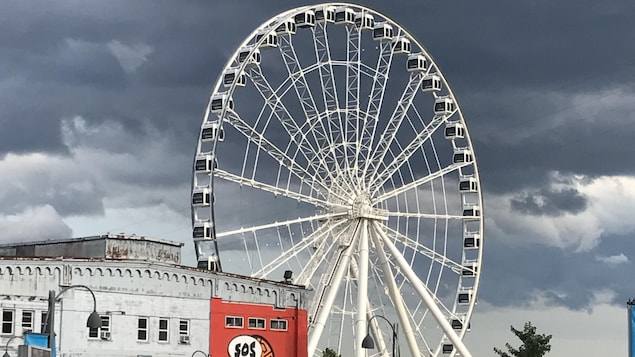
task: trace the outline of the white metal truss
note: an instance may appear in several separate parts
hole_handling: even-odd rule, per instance
[[[332,3],[293,8],[259,25],[234,52],[213,89],[201,125],[192,176],[192,218],[194,241],[199,267],[222,261],[224,269],[261,278],[279,280],[283,271],[294,271],[293,282],[310,288],[305,307],[308,315],[308,356],[317,357],[327,346],[346,356],[388,356],[392,331],[378,317],[399,324],[399,345],[408,349],[411,356],[443,356],[451,343],[450,355],[471,356],[461,340],[468,330],[479,284],[483,245],[483,204],[477,163],[467,125],[449,85],[425,48],[396,22],[371,9],[354,4]],[[414,61],[395,54],[395,39],[410,41]],[[361,342],[369,332],[378,348],[374,351],[361,349]],[[430,87],[431,74],[438,82]]]

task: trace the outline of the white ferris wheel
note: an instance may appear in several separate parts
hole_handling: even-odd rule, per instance
[[[420,42],[395,21],[367,7],[343,3],[329,3],[295,8],[275,16],[254,30],[231,56],[216,83],[204,115],[193,168],[192,203],[193,238],[200,266],[279,281],[292,271],[292,282],[309,287],[309,356],[319,356],[326,347],[348,356],[389,355],[394,331],[399,338],[394,350],[407,351],[413,356],[471,355],[462,343],[476,301],[483,246],[482,198],[476,160],[465,122],[452,91],[436,63]],[[374,349],[361,348],[366,336],[372,336]]]

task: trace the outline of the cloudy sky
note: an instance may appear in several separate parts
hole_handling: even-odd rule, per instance
[[[635,295],[631,277],[634,259],[635,161],[633,145],[635,112],[635,4],[630,0],[596,1],[456,1],[362,1],[401,23],[428,48],[450,82],[468,122],[479,163],[484,192],[487,238],[479,302],[467,343],[476,356],[492,355],[491,348],[512,340],[508,327],[532,320],[540,331],[553,334],[553,356],[626,355],[626,300]],[[185,262],[195,262],[190,240],[189,194],[192,159],[201,119],[211,87],[234,49],[253,28],[279,12],[307,2],[283,1],[81,1],[75,0],[43,1],[1,0],[0,11],[0,242],[84,236],[109,232],[124,232],[186,242]]]

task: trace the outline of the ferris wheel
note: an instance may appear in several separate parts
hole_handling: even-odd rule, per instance
[[[471,355],[461,340],[469,329],[479,282],[483,243],[482,197],[476,160],[466,124],[452,91],[436,63],[419,41],[393,20],[369,8],[345,3],[333,3],[295,8],[275,16],[254,30],[231,56],[216,83],[204,115],[193,166],[192,205],[193,238],[200,267],[237,273],[274,280],[284,277],[310,288],[308,356],[319,356],[327,347],[343,355],[390,355],[392,337],[398,337],[396,350],[407,349],[412,356]]]

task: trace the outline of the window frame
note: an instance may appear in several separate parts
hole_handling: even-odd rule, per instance
[[[139,316],[137,319],[137,336],[136,341],[139,342],[149,342],[149,317],[143,316]],[[140,337],[140,333],[141,333],[144,332],[145,334],[145,339],[141,339]],[[145,321],[145,326],[143,329],[140,325],[141,321]]]
[[[16,310],[14,309],[3,309],[1,310],[2,312],[0,318],[0,335],[14,335],[15,331],[16,317]],[[7,314],[8,313],[12,314],[10,320],[5,320],[5,314]],[[8,326],[10,330],[9,331],[5,331],[5,325],[9,325]]]
[[[270,322],[270,330],[275,331],[288,331],[288,321],[285,319],[271,319]],[[276,327],[273,326],[274,322],[280,324],[284,324],[284,328]]]
[[[158,319],[157,341],[160,343],[169,343],[170,341],[170,319],[165,317],[162,317]],[[161,322],[163,321],[167,322],[166,323],[165,329],[161,327]],[[162,339],[161,336],[162,333],[165,333],[165,339]]]
[[[26,309],[22,310],[21,317],[21,321],[20,325],[23,331],[34,331],[34,325],[35,311]],[[28,320],[30,320],[25,326],[25,316],[30,315]]]
[[[241,316],[225,316],[225,327],[228,328],[244,328],[244,318]],[[240,324],[230,324],[228,323],[229,319],[232,319],[233,322],[240,321]]]
[[[179,336],[190,336],[190,320],[188,319],[179,319]],[[181,328],[185,325],[185,329]]]
[[[267,322],[265,318],[257,317],[249,317],[248,320],[248,329],[265,330],[267,326]],[[260,322],[262,323],[262,327],[259,327],[258,324]],[[253,321],[255,326],[252,326],[252,321]]]

